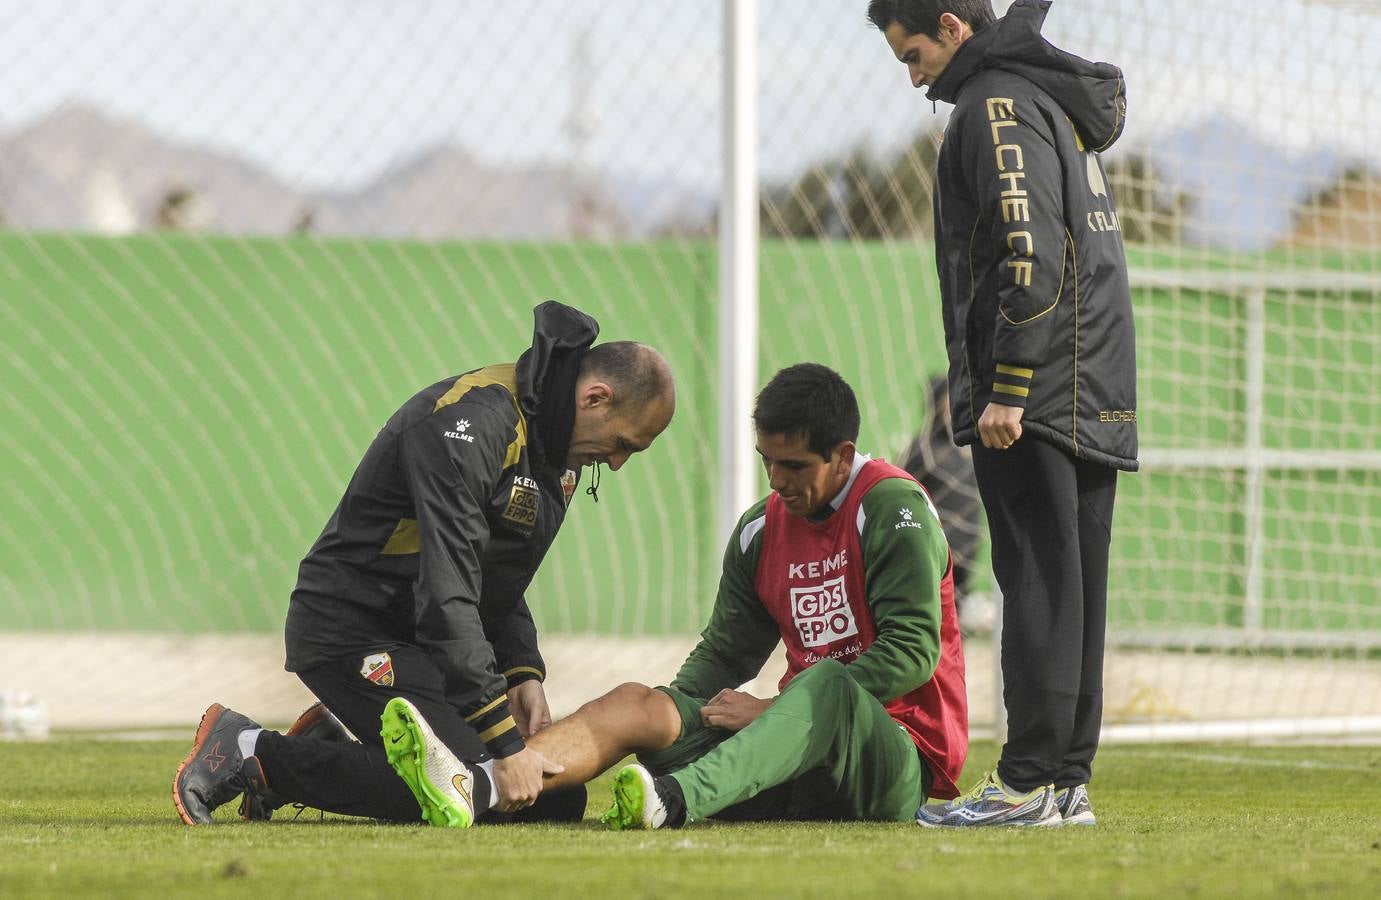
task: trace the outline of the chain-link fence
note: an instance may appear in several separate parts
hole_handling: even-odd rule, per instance
[[[77,0],[60,4],[1,3],[0,215],[6,486],[0,493],[0,623],[6,653],[37,692],[105,677],[85,641],[133,633],[118,654],[176,661],[187,640],[148,634],[274,633],[296,569],[378,424],[417,387],[520,351],[535,301],[557,296],[595,313],[607,338],[644,338],[667,351],[682,383],[678,422],[654,450],[609,481],[608,503],[577,509],[529,598],[546,633],[614,637],[631,650],[621,678],[664,678],[709,613],[721,551],[715,527],[716,219],[720,202],[723,11],[719,2],[137,2]],[[1128,129],[1106,158],[1136,285],[1144,473],[1122,480],[1112,567],[1110,720],[1378,714],[1381,403],[1381,123],[1381,18],[1371,3],[1057,0],[1044,33],[1063,49],[1123,66],[1130,87]],[[926,425],[925,385],[945,366],[930,234],[933,163],[948,112],[912,89],[858,0],[762,0],[758,4],[761,375],[805,358],[838,367],[865,401],[863,448],[896,459]],[[243,638],[266,648],[258,657],[234,643],[247,691],[278,685],[277,638]],[[149,692],[123,720],[185,719],[197,710]],[[981,543],[971,550],[974,597],[994,594]],[[987,644],[971,642],[971,683],[984,692]],[[1201,672],[1191,650],[1228,669]]]

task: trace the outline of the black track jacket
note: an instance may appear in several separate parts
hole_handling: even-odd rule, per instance
[[[1055,48],[1039,35],[1049,0],[1016,0],[1005,17],[966,40],[928,92],[927,98],[956,104],[938,157],[935,202],[936,249],[949,363],[949,382],[955,441],[961,445],[978,441],[977,421],[988,402],[1024,407],[1023,431],[1086,459],[1124,470],[1137,469],[1134,326],[1121,228],[1098,155],[1119,137],[1126,117],[1122,71],[1107,63],[1092,63]]]
[[[447,698],[477,731],[495,757],[509,756],[525,746],[507,706],[506,688],[529,678],[544,678],[545,670],[524,594],[564,518],[577,475],[566,472],[565,460],[579,359],[598,334],[598,323],[577,310],[550,300],[536,307],[533,343],[517,362],[487,367],[440,381],[413,396],[388,420],[369,447],[325,529],[301,564],[286,623],[287,670],[298,671],[338,659],[359,659],[407,644],[426,648],[444,676]],[[544,423],[566,421],[555,437]],[[544,454],[543,435],[554,446],[551,460]]]

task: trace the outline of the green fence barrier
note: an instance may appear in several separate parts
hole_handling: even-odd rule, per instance
[[[120,238],[0,234],[4,488],[0,492],[0,630],[272,631],[279,629],[298,561],[315,537],[374,431],[411,392],[451,373],[513,357],[528,340],[531,305],[551,296],[576,304],[602,321],[604,339],[645,339],[666,351],[678,374],[679,406],[674,426],[652,450],[606,480],[598,506],[581,497],[528,599],[547,630],[680,634],[699,630],[712,600],[722,548],[714,524],[716,462],[716,256],[710,244],[584,245],[457,244],[165,236]],[[831,363],[855,385],[864,406],[863,449],[895,458],[920,423],[922,385],[945,365],[930,249],[912,244],[766,243],[760,258],[762,375],[803,358]],[[1120,481],[1112,580],[1113,625],[1237,627],[1243,624],[1246,492],[1240,471],[1218,469],[1146,472]],[[1263,490],[1265,626],[1295,629],[1381,630],[1375,591],[1381,480],[1376,469],[1267,473]],[[1268,294],[1264,422],[1267,448],[1381,453],[1376,390],[1381,323],[1374,294],[1319,290]],[[1227,291],[1147,288],[1136,292],[1143,447],[1232,450],[1245,439],[1247,358],[1242,297]]]

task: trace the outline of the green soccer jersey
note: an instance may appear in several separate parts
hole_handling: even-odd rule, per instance
[[[905,511],[933,508],[921,487],[910,479],[888,478],[877,483],[862,499],[859,536],[866,579],[866,600],[876,627],[877,638],[846,669],[863,690],[885,703],[929,681],[940,659],[941,586],[949,565],[949,549],[936,516],[929,519],[924,527],[894,527]],[[720,585],[708,625],[671,685],[690,696],[708,699],[724,688],[735,688],[756,676],[782,636],[782,628],[769,614],[755,588],[762,546],[766,497],[741,516],[725,552]],[[814,521],[827,521],[849,489],[849,485]]]

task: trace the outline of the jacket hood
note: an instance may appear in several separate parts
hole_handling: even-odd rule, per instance
[[[1101,152],[1115,143],[1124,128],[1126,112],[1125,82],[1120,68],[1108,63],[1091,62],[1054,47],[1039,33],[1052,0],[1017,0],[1003,18],[981,30],[963,44],[926,94],[929,100],[953,103],[965,81],[978,72],[991,67],[1019,75],[1046,92],[1067,114],[1089,149]]]
[[[550,299],[533,308],[534,327],[531,347],[520,356],[516,365],[516,378],[522,412],[533,424],[529,432],[534,451],[552,466],[564,467],[575,412],[574,391],[581,360],[598,335],[600,326],[593,318],[574,308]]]

